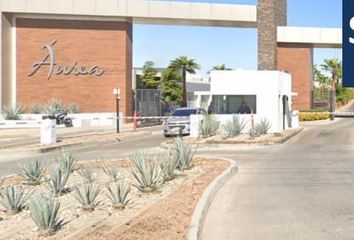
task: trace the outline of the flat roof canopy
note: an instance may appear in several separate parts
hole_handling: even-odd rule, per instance
[[[238,27],[257,28],[257,7],[253,5],[219,4],[209,3],[176,2],[170,1],[133,0],[1,0],[1,12],[48,14],[55,15],[55,14],[77,16],[81,15],[99,17],[125,17],[131,19],[135,23],[184,25],[218,26],[231,27]]]

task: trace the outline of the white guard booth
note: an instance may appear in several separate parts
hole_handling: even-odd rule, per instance
[[[196,103],[197,107],[202,107],[206,109],[217,117],[221,124],[231,119],[235,113],[247,122],[247,127],[244,132],[249,131],[252,115],[253,115],[255,125],[263,119],[267,119],[271,126],[270,132],[273,133],[281,132],[289,128],[297,128],[299,124],[297,120],[298,116],[295,111],[293,112],[291,107],[292,103],[292,96],[296,94],[291,92],[291,75],[287,73],[278,71],[250,71],[239,70],[235,71],[211,71],[211,85],[210,92],[196,92]],[[191,136],[196,135],[197,129],[191,130]],[[192,116],[190,120],[196,122],[195,116]],[[193,123],[194,128],[199,124]]]

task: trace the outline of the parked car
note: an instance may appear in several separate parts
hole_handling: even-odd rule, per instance
[[[202,108],[178,108],[173,112],[171,116],[167,118],[164,124],[164,135],[165,137],[181,135],[189,135],[190,133],[190,115],[201,114],[205,115],[206,114],[206,110]]]

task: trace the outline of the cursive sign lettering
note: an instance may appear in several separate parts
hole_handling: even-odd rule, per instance
[[[76,62],[70,66],[65,65],[63,64],[59,64],[56,62],[56,58],[54,46],[57,42],[55,39],[51,44],[46,44],[43,46],[43,50],[47,51],[47,55],[40,61],[33,64],[31,71],[28,75],[28,77],[34,76],[41,68],[47,67],[48,69],[47,79],[49,80],[53,74],[58,75],[62,75],[67,76],[72,74],[76,76],[85,75],[94,75],[98,77],[104,74],[105,70],[104,70],[97,65],[90,67],[84,66],[80,66],[78,62]]]

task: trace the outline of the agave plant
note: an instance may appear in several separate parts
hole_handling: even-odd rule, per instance
[[[176,174],[176,170],[178,165],[178,159],[176,153],[176,151],[169,149],[165,155],[167,156],[166,160],[162,161],[160,165],[161,169],[163,173],[164,179],[165,181],[169,181],[174,179]]]
[[[246,123],[244,120],[240,120],[239,116],[235,115],[233,115],[233,117],[231,121],[227,121],[222,127],[223,131],[223,137],[228,138],[233,138],[239,136],[245,128],[246,127]]]
[[[31,215],[31,217],[40,230],[46,235],[51,235],[55,233],[63,224],[63,220],[58,220],[58,214],[60,206],[60,203],[53,198],[47,196],[43,194],[37,194],[32,197],[28,200],[28,205]]]
[[[5,208],[7,213],[14,214],[19,213],[24,207],[25,206],[25,202],[27,201],[31,194],[31,192],[29,192],[25,193],[24,189],[20,186],[7,186],[2,189],[2,190],[0,194],[0,201],[1,205]]]
[[[257,136],[258,134],[258,136],[267,134],[271,127],[271,125],[267,119],[262,119],[254,128],[254,130],[256,134]]]
[[[74,187],[73,195],[76,200],[81,204],[82,209],[89,211],[93,211],[95,208],[99,203],[97,200],[98,194],[100,193],[100,189],[99,186],[95,186],[92,184],[87,184],[80,187]]]
[[[185,170],[190,169],[192,166],[192,161],[195,154],[196,150],[192,148],[192,147],[185,143],[183,141],[181,138],[178,138],[174,139],[174,147],[176,152],[177,160],[177,168],[182,171]]]
[[[117,183],[112,186],[107,186],[108,194],[109,195],[107,195],[110,200],[112,204],[113,208],[123,210],[126,206],[132,200],[128,199],[128,195],[130,192],[130,185],[124,182],[120,182],[118,183]]]
[[[3,111],[5,116],[5,119],[8,120],[20,120],[21,118],[21,113],[22,115],[25,111],[25,108],[20,105],[16,105],[14,106],[10,106],[4,107]]]
[[[80,109],[78,105],[74,103],[70,103],[66,105],[65,108],[67,112],[67,113],[71,114],[80,113]]]
[[[40,184],[45,172],[46,168],[43,162],[40,162],[39,160],[35,160],[37,161],[30,163],[26,163],[21,167],[21,171],[20,175],[24,178],[26,184],[32,185],[36,185]]]
[[[77,163],[77,157],[73,154],[66,152],[63,151],[60,158],[57,161],[59,165],[61,170],[64,172],[69,174],[73,172],[74,168]]]
[[[116,166],[108,167],[102,162],[100,162],[100,165],[105,174],[109,177],[111,181],[116,182],[118,181],[119,176],[119,172],[117,167]]]
[[[142,192],[151,192],[156,190],[162,186],[163,182],[163,175],[160,166],[156,160],[147,158],[143,152],[138,151],[134,153],[131,157],[131,171],[133,175],[137,182],[137,184],[132,185]]]
[[[65,107],[61,100],[56,98],[52,99],[51,99],[44,108],[44,112],[49,116],[56,116],[58,114],[65,112]]]
[[[208,114],[206,115],[205,115],[199,127],[199,136],[203,138],[205,138],[216,135],[219,129],[220,125],[220,122],[212,115]]]
[[[43,105],[35,104],[36,105],[32,105],[31,109],[31,113],[34,114],[42,114],[44,112],[44,108],[45,108]]]
[[[51,191],[54,197],[56,197],[61,196],[65,189],[66,184],[70,175],[70,173],[65,172],[61,169],[57,167],[53,169],[50,175],[50,179],[48,180],[46,185]]]
[[[92,168],[83,168],[85,169],[80,169],[78,172],[82,179],[84,183],[91,183],[95,180],[94,171]]]

